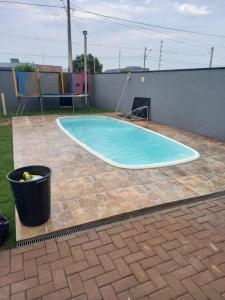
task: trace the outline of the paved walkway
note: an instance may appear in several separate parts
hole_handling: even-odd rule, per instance
[[[225,198],[218,198],[199,202],[194,204],[184,205],[153,213],[127,221],[83,233],[78,235],[61,238],[40,243],[33,246],[4,251],[0,253],[0,299],[41,299],[45,300],[50,299],[56,300],[71,299],[83,300],[87,299],[96,300],[104,299],[111,300],[117,299],[124,300],[132,299],[152,300],[177,299],[181,300],[196,299],[225,299]]]
[[[43,116],[18,117],[13,119],[14,164],[15,168],[28,165],[38,164],[52,167],[51,202],[51,217],[47,223],[34,228],[29,228],[22,225],[16,217],[16,239],[20,240],[39,235],[119,214],[174,201],[225,190],[225,142],[215,140],[196,134],[155,123],[149,122],[146,127],[176,140],[199,151],[201,157],[197,160],[182,164],[160,168],[136,170],[123,169],[112,166],[91,154],[78,145],[59,128],[56,122],[57,115]],[[146,126],[146,122],[137,121],[137,125]]]

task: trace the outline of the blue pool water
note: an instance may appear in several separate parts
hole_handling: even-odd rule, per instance
[[[57,119],[57,122],[61,129],[81,146],[96,156],[113,165],[124,168],[133,168],[137,169],[146,168],[165,166],[182,163],[199,158],[198,152],[184,145],[157,133],[132,124],[127,122],[103,116],[74,116],[72,117],[62,117]]]

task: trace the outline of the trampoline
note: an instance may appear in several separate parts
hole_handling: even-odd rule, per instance
[[[31,72],[13,70],[13,75],[15,92],[16,96],[19,99],[19,103],[16,115],[22,115],[25,109],[28,102],[34,99],[38,99],[40,103],[41,112],[44,113],[44,109],[43,105],[44,99],[67,98],[72,98],[73,113],[75,108],[75,98],[83,101],[87,99],[90,94],[90,73],[87,74],[88,82],[88,94],[83,93],[84,87],[84,73],[62,73],[64,72],[56,73],[51,73],[35,71]],[[88,101],[85,101],[84,105],[88,106]]]

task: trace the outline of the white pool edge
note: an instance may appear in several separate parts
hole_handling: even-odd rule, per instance
[[[73,118],[85,116],[91,116],[89,115],[79,115],[75,116],[70,116],[58,117],[56,120],[57,124],[64,133],[68,136],[80,146],[90,153],[113,166],[125,169],[141,169],[156,168],[170,166],[174,165],[181,164],[195,160],[199,158],[200,156],[199,152],[198,152],[194,149],[166,136],[152,130],[148,129],[145,128],[127,121],[118,119],[116,118],[103,115],[91,115],[94,116],[98,116],[110,119],[113,119],[142,129],[149,132],[149,131],[155,134],[174,142],[190,150],[194,153],[193,157],[188,158],[184,159],[161,163],[151,164],[129,165],[117,163],[112,160],[108,159],[82,142],[67,131],[60,123],[60,119],[73,117]]]

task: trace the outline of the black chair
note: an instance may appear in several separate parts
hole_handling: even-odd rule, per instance
[[[134,99],[132,107],[132,111],[125,115],[128,117],[135,117],[147,119],[149,120],[150,118],[151,99],[152,98],[138,97],[134,97]]]

